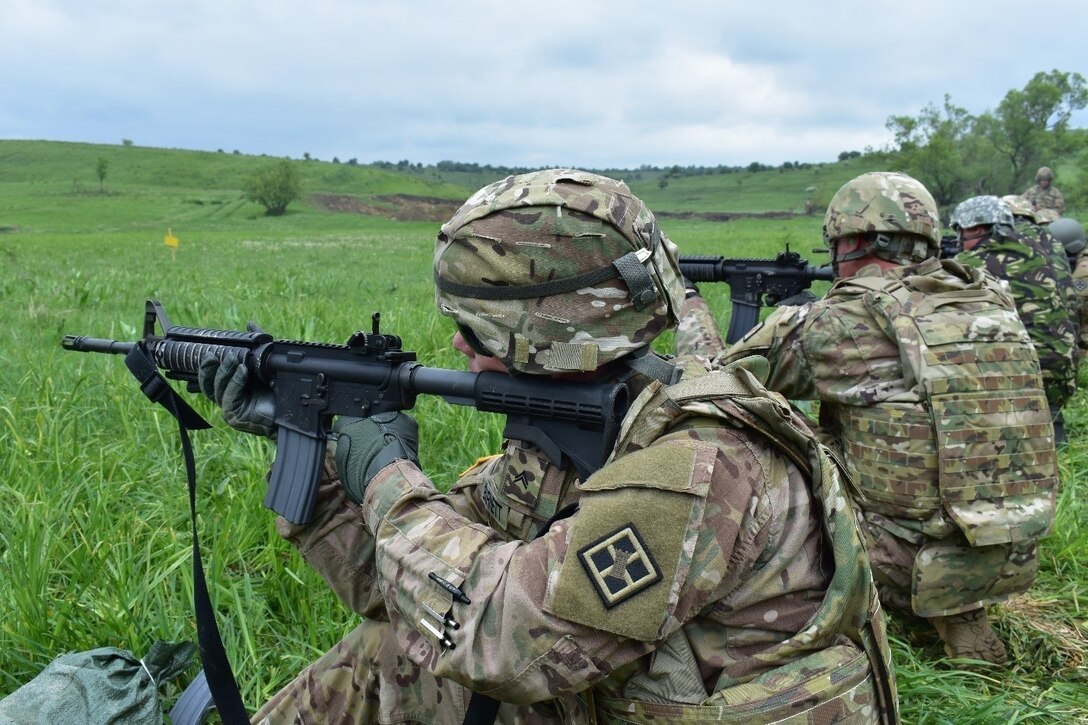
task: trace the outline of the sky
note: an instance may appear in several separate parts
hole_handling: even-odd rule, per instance
[[[1009,90],[1022,88],[1038,71],[1088,72],[1088,1],[1056,0],[1047,3],[922,0],[906,2],[675,0],[549,0],[542,2],[456,0],[0,0],[0,139],[39,139],[234,152],[298,158],[435,163],[444,160],[508,166],[606,168],[832,161],[843,151],[885,147],[892,139],[884,124],[891,115],[914,115],[949,95],[953,103],[975,114],[995,108]],[[1088,112],[1079,111],[1071,125],[1088,126]]]

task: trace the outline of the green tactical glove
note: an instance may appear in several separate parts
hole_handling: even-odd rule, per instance
[[[240,353],[226,355],[222,360],[211,353],[202,359],[199,368],[198,384],[202,392],[222,408],[224,419],[231,427],[244,432],[271,437],[275,435],[275,395],[271,389],[259,383],[249,384],[249,371],[244,364],[244,355]]]
[[[391,411],[365,418],[339,417],[333,427],[333,431],[337,434],[334,457],[341,484],[349,498],[357,504],[361,504],[367,487],[375,475],[385,466],[398,459],[408,460],[418,465],[418,427],[416,421],[406,413]]]

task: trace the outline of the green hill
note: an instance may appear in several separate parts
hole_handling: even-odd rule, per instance
[[[63,231],[98,223],[114,226],[138,225],[142,221],[156,228],[171,223],[216,227],[226,218],[256,219],[264,210],[244,200],[241,190],[247,178],[256,171],[279,160],[263,156],[117,145],[0,140],[0,198],[3,202],[1,226],[30,226],[42,231]],[[680,214],[716,219],[732,214],[803,214],[808,203],[820,208],[843,182],[866,169],[863,158],[777,170],[675,175],[663,170],[603,170],[606,174],[623,179],[661,216]],[[441,221],[475,189],[506,174],[500,170],[471,172],[443,171],[433,166],[401,169],[313,160],[294,160],[302,181],[305,198],[289,207],[289,214],[360,213],[390,218]],[[106,161],[106,178],[100,182],[96,170],[100,159]]]
[[[382,331],[400,335],[425,365],[461,369],[464,359],[449,346],[455,326],[434,307],[432,261],[437,225],[476,188],[507,173],[501,169],[386,168],[295,159],[305,193],[282,217],[269,217],[241,195],[245,178],[276,158],[117,145],[0,141],[0,327],[10,342],[0,349],[0,592],[0,698],[27,682],[60,653],[111,645],[143,654],[154,640],[193,639],[192,580],[188,501],[173,421],[146,400],[119,357],[68,353],[58,344],[63,334],[83,334],[129,340],[140,336],[146,298],[160,299],[176,324],[237,330],[253,319],[278,338],[338,342],[371,324],[371,313],[381,312]],[[950,668],[930,627],[892,617],[889,623],[904,722],[958,724],[1088,722],[1088,625],[1088,524],[1088,375],[1081,375],[1081,389],[1065,412],[1070,444],[1060,452],[1062,482],[1054,531],[1039,544],[1039,578],[1032,592],[993,609],[996,624],[1013,659],[1006,669],[974,673]],[[357,623],[357,618],[276,533],[271,515],[261,507],[272,443],[227,429],[220,412],[201,396],[184,394],[215,426],[194,436],[199,471],[201,540],[220,627],[247,706],[260,705]],[[821,213],[804,214],[805,200],[820,206],[845,180],[882,162],[874,156],[840,162],[770,171],[616,170],[662,219],[662,226],[685,253],[767,258],[787,245],[819,264]],[[422,468],[440,485],[449,485],[473,460],[499,449],[502,421],[422,394],[413,414],[420,422]],[[724,329],[729,320],[729,287],[706,282],[701,290]],[[168,228],[182,241],[176,250],[163,246]],[[179,693],[175,682],[165,684],[167,703]],[[107,162],[103,184],[95,172],[101,158]],[[672,336],[663,335],[656,344],[668,351]]]

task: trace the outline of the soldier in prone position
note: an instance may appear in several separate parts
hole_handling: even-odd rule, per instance
[[[784,400],[762,387],[765,362],[757,360],[712,373],[692,360],[669,361],[650,352],[649,343],[676,320],[683,296],[675,248],[648,210],[623,183],[577,170],[549,170],[511,177],[482,188],[440,229],[434,259],[437,308],[458,323],[453,345],[467,356],[469,370],[564,378],[627,381],[635,395],[607,463],[585,480],[530,441],[506,440],[502,454],[477,463],[445,494],[436,489],[417,464],[415,422],[404,413],[337,421],[338,438],[321,489],[314,521],[305,527],[276,524],[348,607],[366,617],[351,634],[276,695],[255,717],[256,722],[376,722],[459,723],[487,697],[499,702],[499,723],[795,722],[897,722],[895,688],[879,605],[851,507],[836,465]],[[207,359],[201,375],[203,389],[233,411],[267,404],[267,394],[227,364]]]
[[[767,387],[791,399],[819,400],[821,436],[844,457],[848,469],[880,595],[885,606],[930,621],[950,657],[1006,663],[1006,649],[990,626],[985,606],[1031,587],[1037,571],[1037,541],[1052,525],[1058,481],[1054,435],[1036,353],[1013,302],[995,277],[950,260],[939,260],[940,226],[935,202],[922,184],[905,174],[876,172],[855,177],[836,193],[825,216],[824,233],[838,278],[824,299],[802,306],[781,308],[715,361],[725,365],[753,354],[764,355],[772,365]],[[691,320],[701,298],[689,297],[685,314]]]

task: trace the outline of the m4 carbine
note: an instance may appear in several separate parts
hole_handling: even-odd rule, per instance
[[[155,371],[163,368],[169,378],[188,382],[194,392],[201,360],[209,354],[221,358],[242,353],[253,384],[269,386],[276,397],[277,451],[264,504],[295,524],[307,524],[312,517],[332,418],[338,415],[364,417],[383,412],[413,408],[418,393],[438,395],[450,403],[506,415],[505,437],[533,442],[558,466],[574,465],[584,479],[601,467],[612,449],[619,425],[630,403],[627,385],[562,381],[531,376],[516,377],[496,372],[474,373],[426,367],[415,361],[415,353],[402,350],[400,337],[379,333],[379,314],[373,316],[371,333],[357,332],[344,344],[278,340],[261,330],[238,331],[184,327],[172,325],[157,300],[146,301],[143,338],[132,343],[70,335],[63,337],[62,347],[74,351],[122,354],[148,397],[167,406],[189,428],[209,427]]]
[[[940,252],[939,257],[942,259],[950,259],[955,257],[965,249],[957,234],[951,235],[942,235],[940,242]]]
[[[787,249],[771,259],[726,258],[719,256],[682,255],[679,260],[681,273],[691,282],[726,282],[730,285],[732,306],[730,323],[725,342],[732,344],[741,338],[758,323],[760,308],[765,305],[775,305],[808,289],[815,280],[832,281],[835,274],[830,266],[813,266],[798,254]]]

